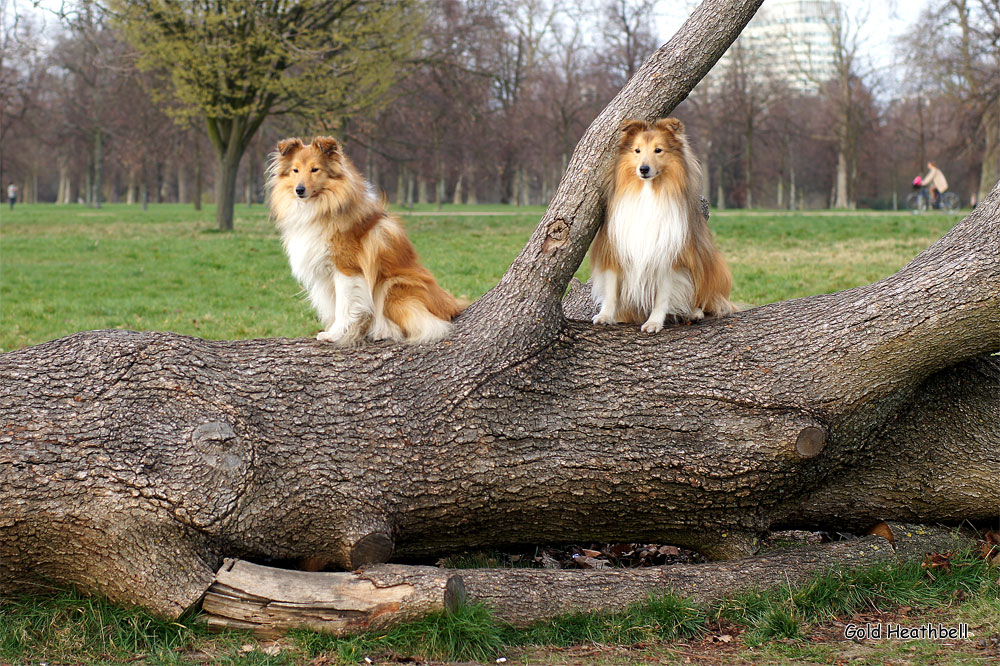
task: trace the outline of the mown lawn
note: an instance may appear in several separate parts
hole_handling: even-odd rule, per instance
[[[5,351],[85,330],[108,328],[170,331],[214,339],[312,335],[320,328],[287,266],[277,235],[263,206],[238,206],[233,234],[214,231],[214,212],[209,206],[199,212],[182,205],[151,205],[146,213],[136,206],[108,204],[102,210],[40,204],[0,209],[0,350]],[[724,211],[713,213],[711,225],[734,274],[734,299],[745,304],[759,304],[848,288],[874,281],[895,271],[949,229],[960,216],[944,215],[810,213],[804,214]],[[536,225],[543,209],[488,205],[447,207],[442,215],[427,206],[402,216],[421,258],[448,290],[472,301],[496,284]],[[585,262],[576,275],[585,280],[589,272]]]

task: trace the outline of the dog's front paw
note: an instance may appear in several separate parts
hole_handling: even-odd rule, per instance
[[[602,311],[594,316],[592,320],[594,324],[607,325],[612,325],[617,323],[613,315],[603,311]]]
[[[332,343],[337,344],[344,338],[344,331],[340,330],[325,330],[319,332],[316,336],[317,341]]]
[[[328,331],[322,331],[315,336],[318,341],[331,343],[341,347],[347,347],[352,346],[360,342],[362,336],[357,334],[351,330],[332,330]]]
[[[664,322],[661,320],[649,319],[642,325],[641,330],[647,333],[656,333],[662,330],[664,326]]]

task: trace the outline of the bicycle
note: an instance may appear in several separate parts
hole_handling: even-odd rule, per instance
[[[907,196],[906,203],[906,208],[915,214],[922,213],[932,208],[931,196],[926,187],[921,187]],[[957,211],[961,207],[961,202],[959,196],[951,190],[940,194],[938,210],[949,212]]]

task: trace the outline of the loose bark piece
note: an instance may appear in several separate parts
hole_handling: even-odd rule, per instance
[[[432,612],[455,608],[466,597],[462,580],[456,573],[432,567],[383,565],[356,572],[302,572],[263,566],[239,560],[227,560],[204,597],[203,606],[210,629],[248,629],[261,636],[274,636],[293,628],[303,628],[340,635],[358,633],[421,617]]]

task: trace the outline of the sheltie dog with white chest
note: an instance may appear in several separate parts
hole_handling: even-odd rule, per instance
[[[682,123],[673,117],[651,122],[628,120],[622,126],[616,163],[606,182],[608,207],[605,222],[596,234],[591,250],[592,294],[598,312],[593,318],[594,324],[635,323],[645,332],[655,333],[661,330],[668,316],[682,320],[699,320],[707,315],[724,316],[736,310],[729,298],[732,283],[731,274],[715,245],[699,204],[701,168],[688,146]]]
[[[418,262],[416,252],[400,223],[388,214],[383,203],[355,168],[334,138],[317,136],[308,147],[298,137],[280,141],[269,162],[267,183],[271,215],[279,230],[295,278],[303,285],[325,329],[316,336],[318,340],[350,345],[365,337],[417,343],[432,342],[448,336],[452,320],[461,310],[455,299],[438,285],[431,273]]]

